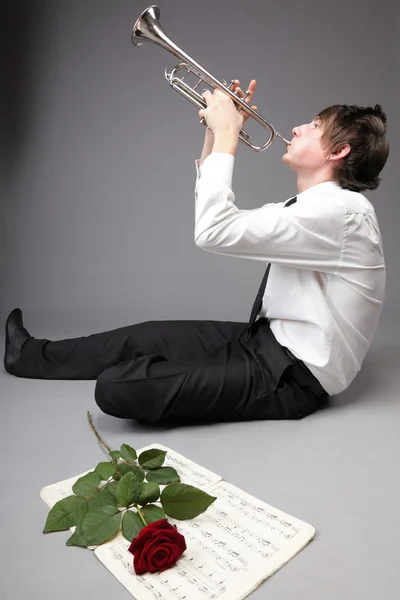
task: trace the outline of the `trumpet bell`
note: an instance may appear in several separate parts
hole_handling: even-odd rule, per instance
[[[132,44],[136,46],[141,46],[144,41],[151,41],[159,45],[179,58],[181,57],[180,50],[167,35],[159,23],[160,9],[156,5],[152,5],[141,13],[135,24],[132,31],[131,38]]]
[[[133,27],[131,38],[132,44],[136,46],[141,46],[146,39],[152,39],[152,33],[159,21],[160,14],[160,10],[157,6],[153,5],[144,10],[138,18],[135,23]],[[155,41],[156,37],[155,36],[153,41]]]

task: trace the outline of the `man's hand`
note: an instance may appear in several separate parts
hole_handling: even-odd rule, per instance
[[[253,79],[249,84],[249,86],[245,93],[244,93],[240,87],[240,81],[235,79],[233,85],[232,90],[239,98],[243,99],[244,96],[246,96],[244,100],[246,104],[249,104],[253,97],[256,89],[256,80]],[[246,122],[250,116],[247,114],[243,113],[243,118],[244,116],[243,122]],[[257,106],[252,104],[251,108],[257,111]]]
[[[200,119],[204,118],[207,124],[214,134],[214,136],[223,135],[229,135],[237,137],[239,133],[248,117],[242,111],[237,109],[233,100],[222,91],[217,89],[212,93],[207,90],[203,93],[203,97],[208,107],[200,110],[198,114]],[[244,101],[249,104],[254,94],[256,87],[256,81],[252,80],[249,85]],[[240,98],[244,98],[245,94],[241,89],[239,80],[235,80],[232,87],[232,91]],[[253,110],[258,107],[252,106]]]

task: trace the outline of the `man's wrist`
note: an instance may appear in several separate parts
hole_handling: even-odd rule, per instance
[[[238,132],[231,130],[227,130],[223,131],[217,132],[214,135],[214,142],[212,152],[218,152],[229,153],[234,155],[236,151],[238,143]]]
[[[205,134],[204,142],[202,151],[199,163],[199,166],[201,166],[206,158],[209,156],[212,151],[212,149],[214,142],[214,137],[213,133],[211,129],[207,128]]]

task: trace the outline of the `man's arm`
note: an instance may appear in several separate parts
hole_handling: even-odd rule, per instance
[[[212,162],[206,162],[202,169],[202,174],[196,185],[195,224],[195,244],[205,250],[223,255],[264,261],[302,269],[334,273],[340,264],[346,229],[345,210],[340,198],[329,197],[327,202],[322,201],[318,190],[308,193],[304,201],[299,201],[285,208],[283,202],[265,204],[259,208],[247,210],[238,208],[235,204],[235,197],[231,185],[234,157],[229,154],[216,153]]]
[[[201,166],[207,157],[213,152],[222,152],[234,155],[238,144],[238,136],[234,133],[226,132],[215,136],[209,128],[207,128],[200,160],[198,165]]]
[[[214,135],[211,130],[207,126],[206,130],[203,147],[200,160],[199,162],[199,166],[201,166],[206,158],[211,154],[214,143]]]

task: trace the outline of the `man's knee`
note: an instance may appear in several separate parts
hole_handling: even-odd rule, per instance
[[[163,420],[164,416],[174,405],[183,401],[181,397],[181,390],[187,377],[187,368],[167,361],[163,355],[154,354],[144,356],[132,361],[121,363],[104,371],[98,376],[95,388],[95,400],[100,409],[107,414],[153,423]]]
[[[121,409],[115,401],[115,397],[113,397],[112,386],[114,385],[100,375],[96,382],[94,394],[96,404],[106,414],[120,418],[124,418],[124,414],[121,414]]]
[[[97,379],[94,393],[95,401],[99,408],[105,413],[116,417],[136,420],[144,422],[153,423],[161,419],[158,408],[162,405],[157,401],[159,395],[155,389],[152,389],[151,382],[147,380],[119,380],[114,378],[111,373],[112,369],[109,369],[101,373]]]

